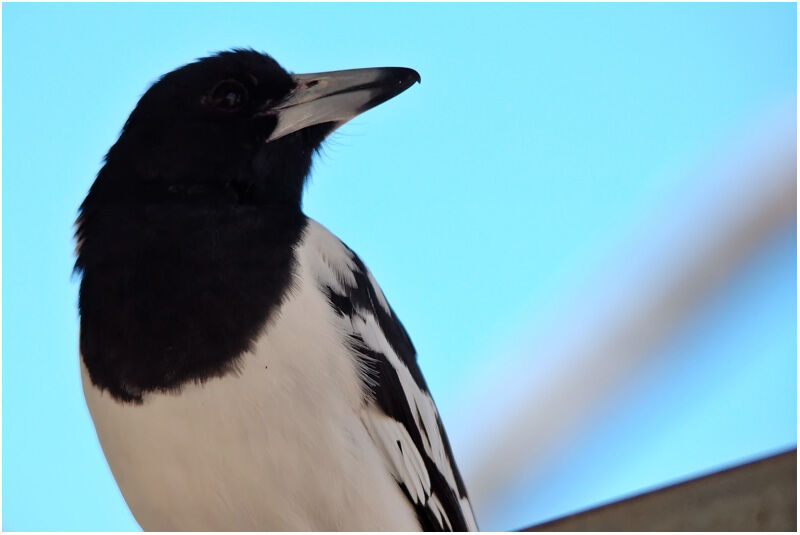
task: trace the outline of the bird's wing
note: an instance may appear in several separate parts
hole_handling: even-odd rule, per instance
[[[374,278],[356,254],[319,224],[310,220],[305,239],[315,241],[320,260],[315,269],[318,283],[336,312],[336,319],[359,366],[364,385],[365,403],[362,419],[369,433],[382,452],[388,468],[415,509],[422,528],[427,531],[453,530],[458,531],[478,530],[462,479],[454,462],[452,452],[436,408],[417,363],[415,350],[403,326],[394,313]]]

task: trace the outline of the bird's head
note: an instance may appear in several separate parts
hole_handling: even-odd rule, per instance
[[[150,200],[160,202],[196,202],[299,205],[303,184],[310,168],[312,155],[329,133],[353,117],[395,96],[420,79],[415,70],[401,68],[371,68],[298,75],[289,73],[270,57],[252,50],[233,50],[206,57],[168,73],[147,90],[128,119],[117,142],[108,153],[105,166],[87,200],[102,201]]]
[[[270,57],[251,50],[235,50],[204,58],[164,75],[142,97],[128,119],[80,209],[76,232],[77,250],[76,270],[82,274],[79,303],[81,314],[81,351],[93,383],[109,390],[118,400],[141,401],[142,392],[174,389],[187,381],[222,375],[235,368],[236,358],[247,350],[292,284],[294,249],[307,223],[299,202],[314,151],[331,131],[356,115],[402,92],[420,78],[414,70],[397,68],[362,69],[303,75],[291,75]]]

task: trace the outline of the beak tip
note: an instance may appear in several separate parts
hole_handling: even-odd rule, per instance
[[[390,67],[385,68],[386,76],[395,80],[395,82],[405,89],[410,87],[416,83],[421,83],[421,76],[416,70],[404,67]]]

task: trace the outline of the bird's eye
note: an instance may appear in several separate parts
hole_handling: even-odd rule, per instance
[[[210,96],[210,103],[216,108],[227,111],[234,111],[240,109],[247,99],[247,93],[246,89],[242,84],[235,80],[225,80],[216,85]]]

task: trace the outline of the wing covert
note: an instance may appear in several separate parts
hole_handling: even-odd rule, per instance
[[[362,419],[370,435],[381,451],[393,476],[415,509],[421,526],[425,531],[460,531],[477,530],[463,481],[454,463],[451,449],[436,408],[417,363],[414,346],[371,273],[355,253],[321,226],[311,221],[316,228],[307,229],[315,235],[322,262],[318,282],[337,315],[336,321],[359,364],[365,395],[365,404]]]

